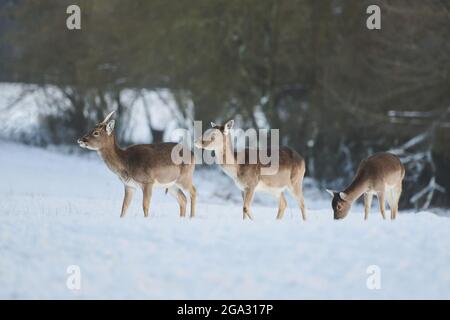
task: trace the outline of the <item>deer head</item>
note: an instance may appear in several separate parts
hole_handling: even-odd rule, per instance
[[[111,111],[105,118],[102,122],[98,124],[89,132],[81,138],[77,140],[80,147],[85,148],[92,150],[99,150],[111,144],[114,140],[113,129],[114,131],[115,120],[110,120],[115,111]]]
[[[230,133],[230,131],[233,127],[234,123],[234,120],[230,120],[224,125],[218,125],[211,121],[211,129],[208,129],[195,143],[195,147],[207,150],[222,150],[225,140]]]
[[[350,210],[352,204],[353,203],[346,198],[348,198],[346,193],[342,192],[338,192],[327,189],[326,191],[333,197],[332,200],[332,206],[334,214],[334,219],[337,219],[336,220],[345,218]]]

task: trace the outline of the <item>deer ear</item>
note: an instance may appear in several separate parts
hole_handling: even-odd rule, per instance
[[[347,196],[347,194],[343,192],[340,192],[339,195],[341,198],[341,199],[345,200]]]
[[[106,127],[106,131],[108,135],[112,135],[110,134],[113,132],[115,124],[115,120],[111,120],[107,123]]]
[[[115,110],[114,110],[108,114],[102,122],[103,124],[108,122],[109,120],[115,112]]]
[[[233,128],[234,124],[234,120],[232,120],[228,121],[225,125],[225,128],[229,129],[228,130]]]
[[[328,192],[333,198],[335,193],[335,192],[329,189],[326,189],[327,194]]]
[[[232,129],[234,124],[234,120],[231,120],[227,122],[224,126],[224,133],[227,134],[228,134],[230,129]]]

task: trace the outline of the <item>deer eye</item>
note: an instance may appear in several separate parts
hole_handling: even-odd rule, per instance
[[[99,136],[99,132],[97,131],[96,131],[92,134],[95,136]]]

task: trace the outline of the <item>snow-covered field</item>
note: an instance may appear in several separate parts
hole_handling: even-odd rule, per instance
[[[253,299],[344,298],[450,298],[450,219],[426,211],[417,214],[401,212],[396,222],[382,221],[375,207],[367,223],[363,221],[361,206],[355,206],[349,217],[341,221],[333,221],[328,196],[316,189],[310,180],[306,189],[308,222],[301,221],[299,210],[291,201],[283,221],[275,221],[276,203],[269,196],[259,195],[253,205],[254,222],[242,220],[239,195],[229,179],[215,170],[197,170],[196,183],[199,194],[197,218],[193,219],[180,219],[175,201],[160,190],[153,195],[150,218],[144,219],[141,209],[141,195],[137,193],[126,218],[119,219],[123,191],[121,183],[92,152],[90,157],[63,154],[0,141],[0,298],[66,298],[70,299],[91,298],[188,298],[192,299],[237,298]],[[81,273],[81,289],[72,291],[67,286],[67,267],[77,265]],[[367,279],[376,276],[367,273],[368,266],[379,266],[381,289],[368,290]]]

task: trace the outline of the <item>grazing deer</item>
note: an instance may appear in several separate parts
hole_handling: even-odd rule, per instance
[[[352,183],[342,192],[337,192],[326,189],[333,196],[332,205],[334,213],[334,219],[341,219],[345,218],[349,211],[353,202],[364,194],[365,217],[367,221],[372,201],[373,195],[377,194],[381,214],[383,219],[385,219],[385,197],[386,195],[391,211],[391,220],[395,219],[398,211],[398,204],[402,189],[402,181],[405,175],[405,169],[398,157],[392,154],[383,152],[374,154],[361,162]]]
[[[231,141],[230,132],[235,121],[231,120],[224,125],[218,125],[211,123],[213,130],[206,131],[202,137],[195,142],[196,147],[208,150],[213,150],[224,172],[232,178],[237,186],[242,191],[243,203],[243,219],[249,218],[253,219],[250,209],[250,205],[255,191],[266,191],[274,195],[278,200],[278,210],[277,219],[282,219],[287,205],[283,192],[287,189],[296,200],[301,210],[303,220],[306,220],[306,214],[302,189],[302,184],[305,172],[305,161],[298,153],[287,147],[280,147],[279,151],[279,165],[276,171],[265,173],[261,170],[269,165],[262,164],[259,158],[253,163],[239,163],[238,159],[248,159],[249,149],[234,153]]]
[[[196,190],[192,182],[193,174],[195,167],[194,155],[191,152],[191,160],[189,163],[175,164],[172,159],[172,150],[178,144],[174,143],[163,143],[134,145],[122,150],[117,144],[114,131],[115,120],[110,120],[114,110],[106,118],[87,134],[77,141],[81,147],[97,151],[108,167],[111,171],[118,175],[124,184],[125,192],[121,214],[121,218],[125,216],[128,207],[132,199],[134,188],[141,188],[143,192],[143,206],[144,216],[148,217],[150,203],[153,187],[159,186],[167,189],[178,201],[180,208],[180,216],[185,217],[187,200],[183,190],[190,194],[191,206],[191,219],[195,214]]]

